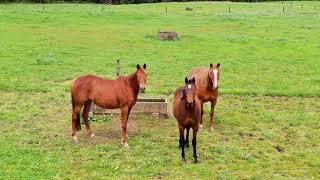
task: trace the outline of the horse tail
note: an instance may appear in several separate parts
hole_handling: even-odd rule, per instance
[[[72,113],[74,113],[75,107],[76,106],[75,103],[74,97],[72,92],[73,82],[72,84],[71,90],[71,94],[72,108]],[[80,114],[77,115],[76,124],[76,130],[79,131],[81,130],[80,115]]]

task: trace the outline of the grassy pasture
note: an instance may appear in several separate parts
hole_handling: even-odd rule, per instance
[[[200,2],[198,3],[170,3],[109,6],[102,9],[102,5],[74,4],[47,4],[43,6],[36,4],[0,4],[0,179],[14,179],[31,178],[40,179],[63,178],[81,179],[94,178],[156,178],[181,179],[187,177],[201,179],[320,179],[320,118],[320,60],[320,2],[293,2],[293,6],[288,2],[284,2],[285,12],[283,14],[281,2],[265,3],[222,3]],[[129,119],[129,139],[130,149],[120,148],[120,126],[118,117],[96,117],[92,125],[97,137],[91,140],[87,138],[83,129],[80,135],[80,143],[74,145],[70,140],[71,109],[69,90],[71,80],[78,76],[90,73],[109,78],[115,77],[115,61],[117,57],[121,59],[122,70],[125,74],[133,71],[137,63],[147,63],[149,72],[147,95],[169,97],[177,86],[181,86],[187,73],[193,66],[207,66],[211,63],[222,63],[221,98],[216,109],[215,132],[208,132],[208,107],[205,122],[205,129],[198,134],[199,164],[191,164],[192,154],[191,147],[187,152],[187,163],[182,165],[178,148],[178,130],[174,119],[163,120],[155,117],[136,116]],[[173,30],[179,32],[179,40],[174,42],[160,41],[156,40],[156,32],[164,30]],[[193,7],[194,12],[185,11],[185,7]],[[231,13],[227,12],[230,4]],[[166,5],[169,13],[165,14]]]

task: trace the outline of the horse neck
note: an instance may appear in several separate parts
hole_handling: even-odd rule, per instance
[[[202,82],[204,87],[208,88],[212,88],[213,85],[211,79],[210,81],[209,72],[211,69],[207,70],[206,72],[202,74],[202,78],[200,78]]]
[[[126,82],[126,83],[130,89],[131,89],[135,96],[137,96],[137,95],[139,92],[139,86],[137,78],[136,72],[132,74],[125,77],[124,78]]]

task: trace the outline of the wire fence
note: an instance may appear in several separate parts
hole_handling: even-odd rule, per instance
[[[183,14],[186,15],[197,15],[228,14],[259,15],[267,15],[290,14],[320,14],[320,2],[301,2],[297,1],[293,2],[284,1],[280,2],[247,3],[223,2],[203,2],[199,3],[195,2],[181,3],[163,3],[147,4],[135,5],[131,4],[123,5],[99,4],[77,4],[69,3],[47,4],[43,3],[33,4],[28,3],[0,4],[0,12],[38,12],[40,11],[50,13],[77,13],[100,14],[116,13],[133,14],[156,14],[179,15]]]

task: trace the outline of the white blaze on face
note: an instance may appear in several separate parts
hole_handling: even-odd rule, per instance
[[[189,83],[188,88],[189,89],[191,89],[191,85]]]
[[[213,70],[214,76],[214,88],[213,86],[214,89],[217,88],[218,82],[218,70],[216,69]]]

